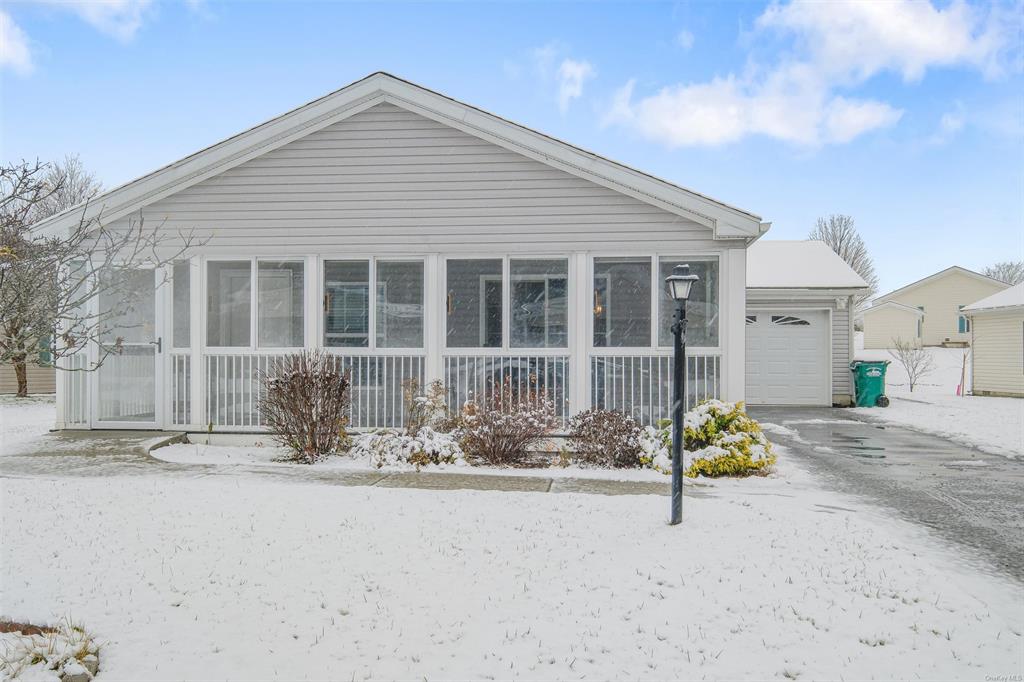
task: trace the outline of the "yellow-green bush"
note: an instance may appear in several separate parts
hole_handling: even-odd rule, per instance
[[[684,415],[684,456],[689,464],[683,473],[688,477],[706,476],[710,477],[733,476],[740,477],[765,473],[775,463],[776,458],[758,423],[746,414],[741,403],[729,403],[717,400],[707,400]],[[641,465],[670,474],[671,421],[659,421],[657,428],[649,426],[644,428],[641,434]]]

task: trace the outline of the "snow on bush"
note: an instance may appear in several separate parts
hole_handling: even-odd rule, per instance
[[[391,430],[376,431],[357,436],[349,453],[356,458],[365,458],[376,468],[411,465],[417,468],[432,465],[456,465],[461,466],[466,464],[463,452],[457,440],[457,434],[438,432],[428,426],[421,426],[415,436]]]
[[[572,417],[569,423],[569,432],[568,443],[572,450],[571,456],[574,460],[587,464],[604,467],[633,468],[640,466],[641,461],[640,428],[634,418],[619,411],[591,408]]]
[[[759,424],[745,413],[742,403],[731,403],[713,399],[701,403],[684,415],[684,456],[686,460],[685,476],[693,478],[701,475],[710,477],[727,476],[744,476],[762,473],[776,461],[769,442],[762,432]],[[641,433],[642,465],[667,474],[671,472],[671,422],[663,419],[657,427],[646,426]]]
[[[513,385],[510,376],[499,384],[493,384],[488,394],[481,399],[467,402],[459,418],[458,428],[461,436],[461,444],[468,461],[500,466],[521,465],[526,461],[530,448],[537,445],[560,425],[553,402],[544,391],[533,388],[537,382],[536,377],[530,376],[529,388],[524,389]]]
[[[25,635],[18,633],[4,634],[0,640],[0,671],[5,679],[33,680],[58,682],[66,676],[83,675],[91,679],[97,668],[99,646],[85,630],[68,621],[63,621],[51,630],[45,631],[41,634]]]

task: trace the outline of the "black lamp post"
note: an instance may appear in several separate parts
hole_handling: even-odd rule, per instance
[[[671,329],[674,337],[672,430],[672,489],[670,525],[678,525],[682,519],[682,476],[683,417],[685,409],[685,375],[686,359],[685,354],[686,304],[693,284],[700,278],[690,273],[689,266],[684,264],[675,267],[672,274],[666,280],[669,295],[676,303],[676,309]]]

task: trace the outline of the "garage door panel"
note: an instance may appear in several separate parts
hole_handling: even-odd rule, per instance
[[[781,309],[747,314],[756,317],[758,321],[746,324],[746,391],[748,404],[785,404],[828,405],[831,401],[829,387],[830,365],[828,315],[826,311],[788,311]]]

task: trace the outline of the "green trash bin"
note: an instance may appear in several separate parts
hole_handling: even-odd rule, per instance
[[[889,400],[885,395],[885,381],[886,369],[890,361],[855,361],[850,363],[850,368],[854,376],[855,400],[857,407],[885,407],[889,406]]]

